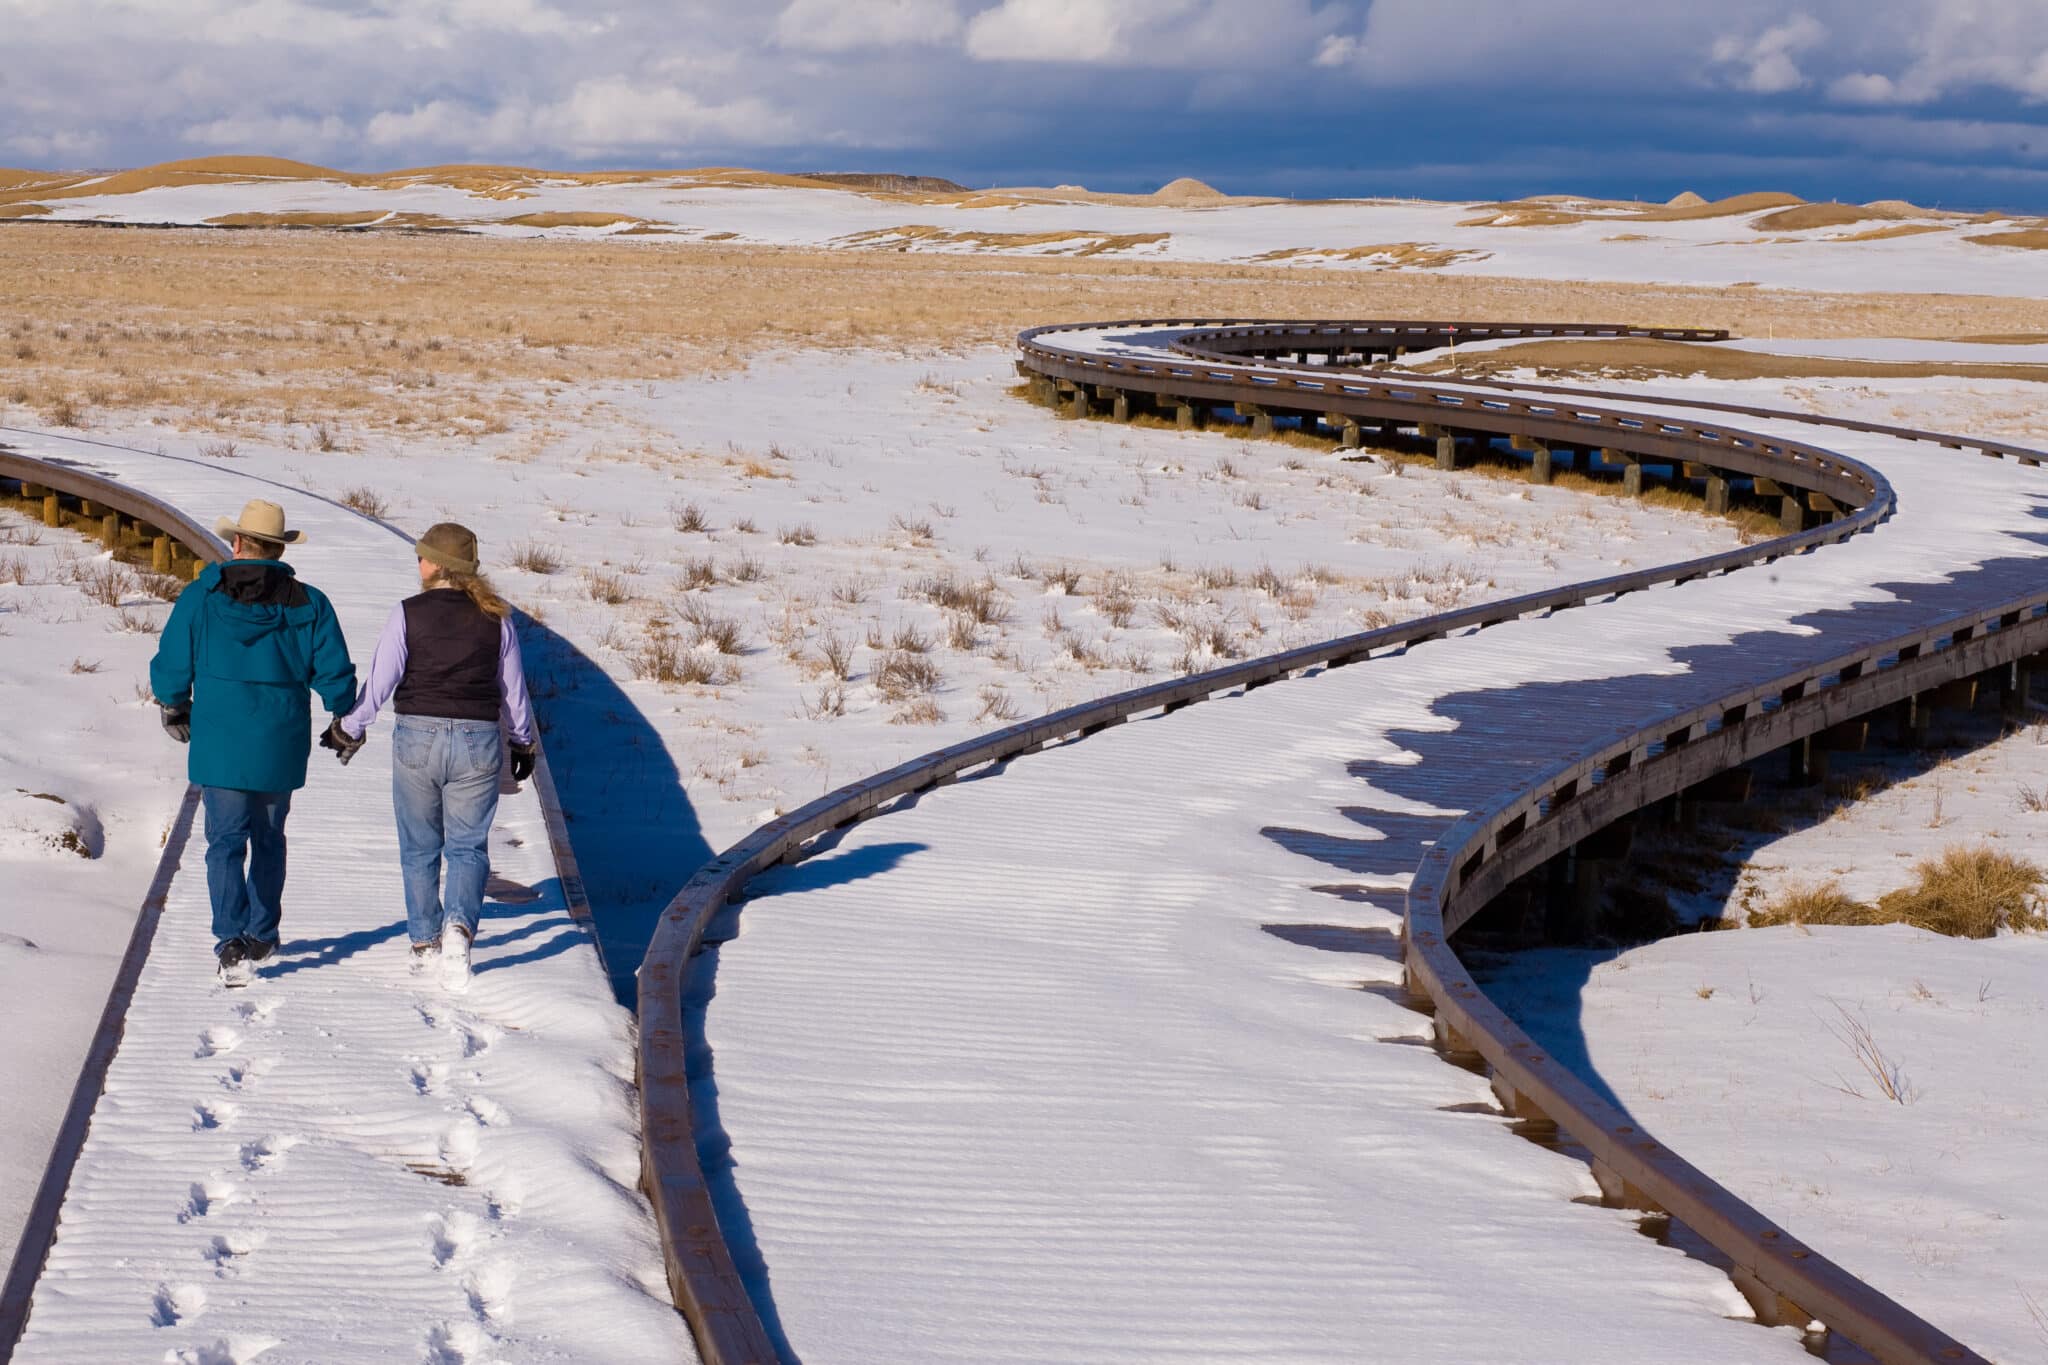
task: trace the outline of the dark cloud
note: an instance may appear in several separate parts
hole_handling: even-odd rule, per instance
[[[736,162],[786,169],[857,167],[935,173],[978,184],[1080,181],[1105,188],[1142,189],[1183,173],[1253,192],[1494,197],[1553,190],[1659,198],[1688,187],[1708,195],[1767,186],[1817,196],[1937,198],[1955,204],[2047,209],[2048,9],[2037,0],[1934,0],[1680,3],[1676,0],[1046,0],[614,0],[173,0],[145,6],[106,0],[0,0],[8,63],[0,91],[0,162],[41,166],[122,165],[229,151],[264,152],[362,169],[467,159],[578,167]]]

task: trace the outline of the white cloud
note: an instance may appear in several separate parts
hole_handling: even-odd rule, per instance
[[[948,45],[959,39],[964,24],[953,0],[868,0],[856,5],[843,0],[792,0],[776,20],[775,40],[781,47],[823,53],[840,53],[866,48]]]
[[[281,116],[235,114],[185,127],[183,135],[187,141],[200,146],[229,149],[254,154],[272,153],[273,149],[288,147],[303,154],[323,149],[344,148],[356,141],[356,129],[334,114],[317,119],[293,115]]]
[[[1331,34],[1324,38],[1313,60],[1316,67],[1335,68],[1349,65],[1358,59],[1362,50],[1361,40],[1354,34]]]
[[[1184,13],[1190,6],[1189,0],[1161,0],[1150,6],[1128,0],[1002,0],[1001,5],[977,15],[967,28],[966,51],[977,60],[992,61],[1077,62],[1088,63],[1118,61],[1129,55],[1129,32],[1142,22],[1141,8],[1167,11],[1169,17]]]
[[[1859,72],[1842,76],[1832,81],[1828,88],[1829,97],[1838,102],[1860,104],[1890,104],[1900,99],[1898,89],[1890,78],[1879,73]]]
[[[1826,29],[1809,15],[1802,13],[1783,23],[1771,26],[1753,39],[1723,37],[1713,47],[1714,62],[1739,68],[1734,82],[1739,88],[1762,94],[1778,94],[1801,88],[1808,83],[1796,60],[1798,55],[1820,43],[1827,35]]]

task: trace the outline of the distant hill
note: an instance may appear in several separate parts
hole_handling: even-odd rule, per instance
[[[799,173],[800,178],[885,193],[966,193],[968,187],[937,177],[887,173],[807,172]]]

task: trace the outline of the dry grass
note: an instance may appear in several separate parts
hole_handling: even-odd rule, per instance
[[[339,499],[343,505],[364,516],[374,519],[383,519],[390,509],[385,499],[373,489],[366,486],[356,486],[345,491]]]
[[[280,424],[310,449],[343,448],[377,432],[486,435],[560,400],[566,386],[594,379],[651,380],[730,369],[758,352],[796,347],[1007,345],[1020,327],[1048,319],[1205,313],[1286,317],[1602,315],[1650,325],[1715,325],[1761,335],[1769,326],[1797,335],[2013,335],[2048,332],[2048,300],[1927,295],[1734,294],[1724,290],[1109,260],[742,248],[642,240],[631,249],[607,242],[293,231],[106,231],[37,223],[0,230],[0,313],[11,325],[9,390],[48,421],[91,422],[99,413],[170,413],[188,425],[274,438]]]
[[[1707,343],[1695,343],[1646,338],[1623,338],[1590,342],[1548,341],[1525,343],[1457,357],[1440,356],[1419,363],[1412,368],[1432,374],[1454,370],[1465,375],[1489,375],[1530,368],[1545,376],[1610,376],[1632,379],[1702,376],[1710,379],[1899,378],[1955,377],[1981,379],[2048,381],[2048,365],[2019,363],[1925,362],[1889,362],[1778,355]]]
[[[1835,881],[1795,889],[1747,916],[1752,927],[1782,924],[1860,925],[1898,923],[1954,937],[1988,938],[2003,930],[2040,930],[2048,927],[2039,888],[2048,874],[2029,861],[1983,846],[1955,846],[1915,865],[1912,885],[1885,895],[1874,905],[1853,899]]]
[[[930,694],[938,689],[944,678],[935,663],[923,654],[898,651],[887,654],[874,672],[874,685],[885,700],[899,703]]]
[[[540,575],[552,575],[563,567],[564,561],[559,551],[538,542],[524,542],[514,547],[511,554],[511,563],[517,568]]]

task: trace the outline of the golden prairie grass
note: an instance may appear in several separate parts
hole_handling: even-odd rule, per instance
[[[1894,379],[1940,377],[2048,382],[2048,365],[2021,363],[1945,362],[1893,362],[1779,355],[1708,343],[1691,343],[1649,338],[1622,338],[1589,342],[1543,341],[1507,346],[1459,357],[1437,356],[1412,367],[1426,373],[1457,372],[1470,375],[1488,375],[1529,368],[1550,374],[1610,375],[1628,378],[1661,378],[1697,375],[1716,380],[1834,378],[1873,378]]]
[[[1956,845],[1915,865],[1913,884],[1882,896],[1875,904],[1857,901],[1832,880],[1810,886],[1795,887],[1763,907],[1749,911],[1748,924],[1757,927],[1785,924],[1861,925],[1899,923],[1950,936],[1988,938],[2003,930],[2040,930],[2048,927],[2039,889],[2048,874],[2028,860],[1981,845]]]
[[[185,426],[347,447],[374,433],[498,434],[524,416],[574,403],[587,380],[661,380],[730,369],[760,354],[806,348],[918,350],[1009,343],[1020,329],[1050,320],[1202,313],[1312,318],[1377,316],[1620,317],[1648,326],[1712,326],[1813,335],[2022,335],[2048,332],[2048,301],[2034,299],[1743,292],[1704,289],[1108,260],[733,247],[644,239],[627,243],[426,234],[301,231],[126,231],[23,222],[0,229],[0,402],[24,406],[42,420],[93,423],[121,413],[167,417]]]

